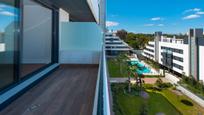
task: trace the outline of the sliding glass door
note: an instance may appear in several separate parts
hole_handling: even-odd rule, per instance
[[[31,77],[35,74],[41,71],[52,64],[58,62],[58,9],[54,7],[50,4],[46,4],[38,1],[39,0],[0,0],[0,92],[9,86],[11,88],[16,85]]]
[[[14,67],[15,63],[15,58],[14,53],[15,55],[16,42],[15,42],[17,38],[16,37],[16,31],[18,20],[18,16],[19,12],[18,8],[15,7],[15,0],[0,0],[0,89],[14,82],[15,71]]]
[[[32,0],[24,0],[23,3],[23,33],[22,40],[21,59],[21,78],[28,75],[33,72],[51,63],[52,53],[52,21],[53,11],[47,7],[36,2]]]

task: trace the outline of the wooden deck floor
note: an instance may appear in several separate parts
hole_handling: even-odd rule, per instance
[[[0,115],[91,115],[92,113],[93,105],[95,90],[96,82],[98,71],[98,65],[61,65],[59,69],[27,92],[20,97],[3,110],[0,113]]]

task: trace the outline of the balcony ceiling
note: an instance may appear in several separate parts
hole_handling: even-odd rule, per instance
[[[91,11],[87,2],[87,0],[41,0],[49,3],[50,3],[65,10],[66,11],[70,14],[70,20],[76,22],[74,21],[79,22],[95,22],[95,20],[94,16]]]
[[[88,2],[87,4],[87,0],[41,0],[39,1],[43,1],[50,4],[54,5],[63,9],[68,12],[70,16],[70,20],[74,22],[94,22],[96,21],[92,12],[89,7]],[[3,3],[9,4],[13,5],[14,2],[9,0],[2,0]]]

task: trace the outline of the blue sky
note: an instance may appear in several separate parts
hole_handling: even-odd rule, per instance
[[[12,22],[16,19],[14,18],[18,18],[17,17],[15,14],[17,11],[17,9],[11,6],[10,6],[3,4],[0,3],[0,32],[4,31],[5,27],[6,27]]]
[[[141,33],[152,33],[156,31],[162,31],[165,33],[185,33],[187,32],[189,28],[203,28],[204,26],[204,0],[107,0],[107,21],[108,29],[118,30],[119,29],[125,29],[132,32]]]

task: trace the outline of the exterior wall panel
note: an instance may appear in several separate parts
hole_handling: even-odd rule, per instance
[[[199,46],[199,76],[200,80],[203,80],[204,82],[204,46]]]

